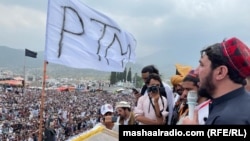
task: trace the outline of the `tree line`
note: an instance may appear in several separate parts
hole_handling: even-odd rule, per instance
[[[128,70],[127,72],[127,67],[126,67],[123,72],[111,72],[110,79],[110,84],[113,85],[119,82],[128,82],[133,83],[135,87],[141,87],[143,83],[143,82],[140,76],[139,77],[137,73],[134,73],[133,77],[132,74],[131,66]]]

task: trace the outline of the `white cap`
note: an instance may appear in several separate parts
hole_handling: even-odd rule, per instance
[[[120,107],[124,107],[131,108],[130,103],[125,101],[121,101],[116,103],[116,108],[115,106],[116,109]]]
[[[111,104],[104,104],[106,105],[102,105],[101,108],[101,114],[104,115],[108,112],[112,112],[113,113],[114,112],[113,107]]]

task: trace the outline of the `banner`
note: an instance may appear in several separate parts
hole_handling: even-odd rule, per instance
[[[82,3],[78,0],[49,0],[48,7],[48,12],[46,32],[46,38],[45,57],[46,61],[53,63],[64,65],[75,68],[85,68],[98,70],[102,71],[106,71],[123,72],[127,63],[130,62],[135,63],[135,55],[136,41],[133,36],[133,35],[121,28],[115,21],[103,14],[89,7]]]
[[[25,56],[32,57],[33,58],[37,58],[37,52],[34,52],[30,50],[26,49],[25,50]]]
[[[93,127],[93,128],[78,135],[74,136],[67,140],[65,141],[117,141],[119,140],[118,136],[119,138],[118,132],[116,132],[112,130],[110,130],[100,124],[98,124]]]

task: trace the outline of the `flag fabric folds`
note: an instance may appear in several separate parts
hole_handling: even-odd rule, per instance
[[[133,35],[121,28],[115,21],[103,14],[89,7],[83,3],[78,0],[49,0],[48,4],[47,19],[46,35],[45,60],[49,62],[64,65],[75,68],[82,68],[93,69],[103,71],[110,71],[123,72],[127,63],[130,62],[135,63],[135,55],[136,41]]]
[[[25,49],[25,56],[32,57],[33,58],[37,58],[37,52],[32,51],[27,49]]]

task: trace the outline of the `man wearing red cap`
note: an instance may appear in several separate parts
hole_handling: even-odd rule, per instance
[[[212,97],[212,101],[209,106],[209,115],[206,121],[206,125],[227,125],[225,124],[250,125],[250,94],[245,90],[244,86],[246,83],[246,77],[250,76],[250,49],[241,41],[234,37],[219,43],[212,45],[201,51],[201,55],[200,64],[196,71],[198,73],[200,81],[200,86],[199,91],[205,91]],[[185,124],[197,124],[197,111],[193,120],[188,119],[190,118],[185,118],[183,122]]]

